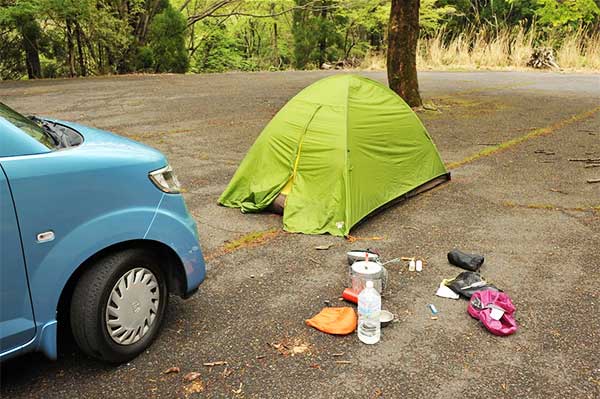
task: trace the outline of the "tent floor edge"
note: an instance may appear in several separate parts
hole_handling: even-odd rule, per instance
[[[451,174],[452,173],[448,172],[435,178],[421,185],[401,196],[397,198],[400,199],[407,199],[415,196],[419,194],[430,190],[439,185],[447,182],[451,180]],[[391,202],[387,204],[393,203],[398,199],[390,201]]]

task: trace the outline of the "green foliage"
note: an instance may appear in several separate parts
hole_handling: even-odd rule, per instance
[[[340,55],[340,47],[342,39],[336,25],[338,21],[335,14],[330,13],[326,7],[333,5],[331,0],[322,0],[316,4],[322,9],[315,11],[302,9],[293,11],[293,26],[292,31],[294,39],[294,63],[297,68],[302,69],[308,66],[314,66],[319,67],[323,62],[338,59]],[[310,3],[310,0],[296,0],[297,6],[305,6]]]
[[[150,26],[147,48],[140,52],[143,56],[144,62],[150,61],[150,54],[148,50],[151,52],[152,64],[155,72],[168,72],[183,73],[187,71],[189,64],[188,53],[185,44],[184,36],[186,28],[186,20],[182,14],[169,5],[163,11],[156,15]]]
[[[34,0],[16,0],[14,1],[3,1],[0,10],[0,31],[2,31],[0,38],[2,43],[0,46],[0,76],[12,78],[20,77],[26,72],[31,76],[40,77],[39,64],[39,54],[35,53],[41,39],[42,31],[35,17],[36,13],[40,11],[40,5],[38,1]]]
[[[441,27],[444,22],[457,13],[457,9],[452,5],[448,4],[437,6],[438,0],[421,0],[420,15],[419,21],[421,30],[423,34],[430,36],[434,35]]]
[[[323,62],[334,63],[342,60],[354,66],[373,54],[383,54],[386,47],[390,0],[62,0],[0,0],[0,78],[79,76],[94,74],[145,72],[218,72],[230,70],[278,70],[293,67],[304,69],[319,67]],[[539,42],[552,43],[556,47],[574,31],[589,36],[597,32],[600,25],[600,11],[597,0],[421,0],[420,16],[421,34],[425,40],[439,39],[440,45],[447,44],[465,32],[483,32],[482,40],[497,38],[500,32],[535,30],[533,45]],[[464,44],[472,48],[474,43]]]
[[[0,38],[0,79],[5,80],[12,80],[19,79],[28,73],[27,71],[23,54],[23,50],[21,45],[22,39],[19,34],[13,31],[10,31],[3,34]]]
[[[135,57],[135,69],[139,71],[150,72],[154,72],[156,65],[154,52],[152,48],[148,46],[143,46],[137,49],[137,53]]]
[[[236,40],[224,26],[209,21],[203,26],[205,34],[194,54],[192,72],[221,72],[229,70],[245,70],[242,53],[236,44]]]
[[[58,62],[54,59],[41,56],[41,65],[43,73],[43,78],[57,78],[63,76],[65,72],[63,66]]]
[[[567,26],[576,27],[580,24],[588,24],[597,19],[600,12],[598,5],[592,0],[566,0],[562,1],[552,0],[536,0],[537,7],[534,12],[539,18],[539,23],[544,26],[548,26],[552,28],[558,28]]]
[[[293,0],[247,0],[243,2],[244,8],[237,8],[239,12],[267,16],[263,18],[255,18],[235,15],[216,18],[206,18],[193,25],[188,32],[188,46],[191,56],[191,71],[196,72],[220,72],[228,70],[250,71],[264,69],[273,70],[280,69],[290,64],[293,41],[288,15],[284,13],[279,15],[282,11],[289,10],[294,4]],[[187,13],[194,12],[192,7]]]
[[[356,6],[352,6],[358,3],[344,3],[336,12],[338,16],[336,19],[338,31],[343,38],[342,55],[343,59],[363,58],[369,50],[379,51],[385,45],[384,38],[387,32],[387,22],[389,18],[390,8],[389,2],[378,0],[364,0]]]

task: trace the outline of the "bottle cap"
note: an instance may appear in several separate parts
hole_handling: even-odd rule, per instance
[[[366,283],[366,288],[373,288],[374,286],[373,281],[369,280]]]

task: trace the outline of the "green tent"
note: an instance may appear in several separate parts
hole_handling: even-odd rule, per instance
[[[361,76],[343,74],[324,78],[307,87],[288,102],[266,126],[245,157],[219,201],[224,206],[241,208],[242,212],[257,212],[267,209],[282,194],[286,195],[283,216],[284,230],[312,234],[328,233],[339,236],[348,235],[351,228],[372,212],[396,199],[404,198],[447,180],[449,176],[427,131],[408,105],[394,92],[380,83]]]

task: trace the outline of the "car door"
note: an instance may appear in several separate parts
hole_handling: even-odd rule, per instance
[[[13,349],[25,344],[35,337],[35,326],[32,306],[18,223],[8,180],[0,164],[0,356]]]

